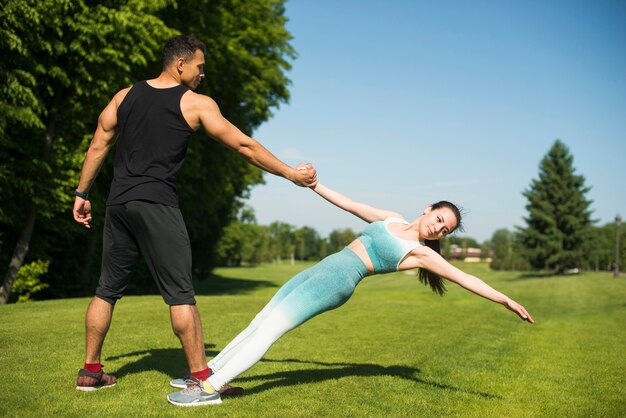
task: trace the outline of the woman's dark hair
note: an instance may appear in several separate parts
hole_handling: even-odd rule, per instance
[[[446,290],[443,280],[440,276],[428,270],[421,268],[423,269],[419,269],[418,276],[419,280],[425,285],[429,285],[434,292],[443,295]],[[431,210],[434,210],[442,208],[447,208],[451,210],[456,217],[457,225],[453,231],[463,231],[464,229],[462,223],[462,215],[460,209],[452,203],[447,201],[440,201],[431,205]],[[441,254],[440,244],[439,240],[424,240],[425,245],[432,249],[439,254]]]
[[[206,48],[203,42],[195,38],[184,35],[180,35],[169,39],[166,43],[163,50],[163,67],[164,69],[169,66],[172,62],[181,57],[188,61],[192,60],[196,50],[200,50],[204,53]]]

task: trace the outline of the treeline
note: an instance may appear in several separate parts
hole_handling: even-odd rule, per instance
[[[360,235],[361,231],[355,231],[349,228],[332,230],[327,237],[323,237],[313,228],[306,226],[300,228],[277,220],[269,225],[259,225],[256,221],[253,209],[245,206],[240,212],[237,219],[227,226],[216,248],[217,263],[221,266],[236,266],[296,260],[301,261],[317,261],[333,253],[338,252]],[[441,241],[441,253],[447,259],[455,259],[455,249],[460,249],[459,254],[461,259],[468,257],[468,250],[479,249],[482,253],[482,258],[486,259],[492,254],[493,248],[497,248],[496,253],[501,254],[500,246],[501,240],[497,239],[501,232],[497,232],[492,240],[488,240],[481,244],[473,237],[451,235]]]
[[[480,247],[484,254],[490,254],[491,261],[490,267],[496,270],[518,271],[541,270],[533,267],[527,259],[526,250],[519,231],[513,231],[503,228],[494,232],[492,238],[482,243]],[[616,258],[616,225],[614,221],[601,226],[593,226],[589,228],[590,239],[582,243],[584,245],[582,255],[575,264],[570,265],[570,269],[577,269],[589,271],[613,271]],[[619,252],[622,263],[626,260],[626,247],[624,243],[626,239],[626,228],[620,228]]]
[[[257,224],[250,210],[245,215],[233,222],[225,228],[224,234],[218,243],[216,249],[216,255],[219,264],[225,266],[239,266],[247,264],[252,264],[298,260],[317,261],[332,253],[339,251],[346,245],[356,238],[358,234],[349,228],[333,230],[328,237],[323,237],[314,229],[306,226],[299,228],[289,224],[277,221],[267,226]]]
[[[237,266],[276,262],[293,261],[317,261],[333,253],[338,252],[360,235],[360,231],[354,231],[349,228],[332,230],[327,237],[323,237],[313,228],[306,226],[300,228],[277,220],[269,225],[258,225],[252,208],[244,207],[239,214],[237,219],[227,226],[216,248],[217,263],[222,266]],[[481,244],[472,237],[451,235],[441,241],[441,252],[446,259],[465,258],[474,250],[478,249],[482,253],[481,257],[485,259],[489,258],[493,252],[493,247],[498,249],[494,252],[500,255],[500,240],[489,240]],[[500,236],[498,232],[494,237]]]
[[[304,261],[317,261],[332,253],[339,251],[359,235],[359,231],[354,231],[350,228],[333,230],[327,237],[322,237],[315,229],[306,226],[299,228],[289,224],[277,221],[267,226],[257,224],[250,210],[247,218],[236,220],[227,227],[217,246],[217,263],[222,266],[234,266],[295,260]],[[452,235],[443,239],[441,245],[442,254],[447,260],[456,259],[479,258],[484,262],[489,262],[491,268],[496,270],[519,271],[533,270],[529,262],[524,256],[525,252],[519,232],[502,228],[495,231],[491,238],[481,243],[472,237]],[[604,226],[591,228],[592,239],[587,244],[585,255],[577,267],[589,271],[608,271],[614,269],[616,228],[615,223],[608,223]],[[626,242],[626,229],[621,229],[620,243]],[[626,260],[626,246],[620,245],[622,260]]]
[[[313,228],[306,226],[298,228],[292,225],[277,221],[267,225],[258,225],[251,210],[247,210],[245,214],[226,227],[216,249],[217,264],[223,266],[237,266],[276,262],[295,261],[316,261],[340,250],[357,237],[360,233],[349,228],[333,230],[327,237],[323,237]],[[484,262],[489,262],[493,270],[520,271],[535,270],[525,256],[526,252],[519,231],[502,228],[495,231],[491,238],[481,243],[472,237],[452,235],[443,239],[441,243],[442,256],[449,260],[479,259]],[[577,268],[589,271],[613,271],[615,258],[616,226],[614,222],[600,227],[590,227],[591,238],[586,244],[585,254],[576,265]],[[620,260],[626,260],[626,245],[620,245]],[[620,244],[626,242],[626,229],[621,229],[620,234]]]
[[[216,248],[217,263],[222,266],[238,266],[271,262],[296,261],[317,261],[333,253],[338,252],[360,235],[360,231],[354,231],[349,228],[332,230],[327,237],[323,237],[313,228],[306,226],[298,228],[285,222],[276,221],[268,225],[257,225],[253,210],[249,208],[243,208],[237,219],[227,226]],[[461,254],[466,257],[468,248],[481,248],[480,244],[473,238],[453,235],[442,240],[442,255],[448,259],[454,258],[453,251],[455,247],[462,249]],[[486,255],[489,251],[489,247],[485,247]]]

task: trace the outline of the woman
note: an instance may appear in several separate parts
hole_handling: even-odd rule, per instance
[[[204,383],[192,377],[185,380],[185,390],[167,396],[170,403],[189,406],[221,402],[218,391],[234,378],[257,363],[274,342],[287,332],[319,314],[339,307],[351,297],[356,286],[365,276],[419,268],[419,279],[441,295],[445,292],[442,276],[479,295],[504,306],[518,315],[521,319],[530,323],[534,322],[524,307],[477,278],[467,274],[447,262],[439,253],[439,240],[461,227],[461,213],[451,202],[443,201],[428,206],[420,216],[410,223],[394,212],[378,209],[355,201],[317,182],[312,189],[326,200],[339,207],[370,223],[360,236],[341,251],[327,257],[314,266],[296,275],[283,286],[247,327],[210,362],[211,375]],[[181,378],[171,382],[172,386],[181,387]]]

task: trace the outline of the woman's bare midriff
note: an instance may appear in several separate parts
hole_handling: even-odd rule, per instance
[[[373,273],[374,271],[373,265],[369,256],[364,246],[361,241],[357,238],[348,245],[347,247],[357,255],[361,260],[367,268],[368,272]]]

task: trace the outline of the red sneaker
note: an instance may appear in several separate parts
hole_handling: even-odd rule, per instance
[[[106,388],[112,387],[116,385],[116,379],[114,376],[105,374],[102,369],[97,373],[91,373],[84,369],[80,369],[77,376],[76,385],[76,389],[82,391],[93,391],[101,389]]]

